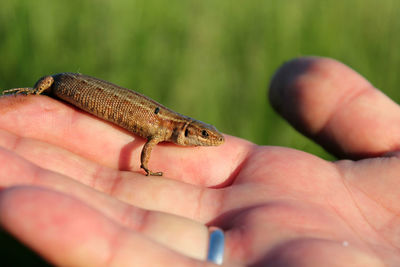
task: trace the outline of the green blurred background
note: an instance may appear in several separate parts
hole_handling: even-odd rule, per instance
[[[0,88],[4,89],[16,87],[32,86],[40,76],[62,72],[78,72],[94,76],[143,93],[181,113],[215,125],[220,131],[250,140],[261,145],[282,145],[307,151],[327,159],[334,159],[321,148],[296,132],[271,109],[267,99],[267,89],[271,76],[282,63],[295,57],[306,55],[317,55],[335,58],[354,68],[396,101],[400,101],[400,93],[396,89],[400,79],[397,72],[400,68],[400,21],[399,16],[400,0],[273,0],[269,1],[253,0],[240,1],[226,0],[177,1],[145,0],[73,0],[65,1],[43,0],[2,0],[0,4]]]

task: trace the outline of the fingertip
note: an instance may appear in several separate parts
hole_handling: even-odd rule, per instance
[[[301,58],[296,58],[285,63],[276,71],[271,80],[269,87],[269,93],[268,95],[270,103],[275,110],[297,128],[299,126],[295,120],[291,119],[296,117],[299,109],[299,101],[300,93],[298,83],[299,78],[306,73],[319,58],[313,57],[303,57]]]
[[[269,99],[272,105],[279,111],[281,110],[281,104],[284,104],[283,100],[288,98],[295,88],[292,83],[300,76],[304,74],[316,60],[321,59],[317,57],[302,57],[300,58],[296,58],[286,62],[275,72],[271,79],[269,87]]]
[[[1,225],[10,231],[14,233],[13,229],[17,227],[21,224],[21,215],[30,217],[34,215],[34,210],[31,205],[35,198],[35,190],[26,186],[12,186],[14,187],[3,188],[0,192],[0,221]],[[17,235],[22,233],[20,231],[15,232],[16,236]]]
[[[356,72],[339,61],[329,58],[317,57],[303,57],[294,59],[286,63],[277,71],[273,77],[270,85],[269,98],[272,106],[279,113],[297,129],[308,136],[312,136],[320,131],[326,124],[338,106],[351,97],[367,87],[373,88],[369,82]]]

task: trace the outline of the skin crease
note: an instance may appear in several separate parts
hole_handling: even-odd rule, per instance
[[[4,188],[0,193],[0,222],[2,227],[49,261],[57,265],[92,266],[206,266],[211,264],[197,259],[204,258],[208,239],[206,225],[217,225],[226,231],[225,265],[233,266],[400,266],[400,218],[399,155],[397,151],[400,141],[400,108],[350,68],[332,59],[312,57],[304,57],[285,63],[272,78],[269,95],[272,106],[297,129],[343,160],[328,162],[305,152],[281,147],[257,146],[241,139],[226,135],[226,143],[217,147],[186,148],[165,144],[154,148],[151,168],[165,170],[164,178],[146,177],[139,171],[138,160],[144,140],[63,103],[41,96],[0,97],[0,185]]]

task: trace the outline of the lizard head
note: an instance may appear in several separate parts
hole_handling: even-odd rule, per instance
[[[185,124],[183,128],[176,137],[175,142],[180,145],[189,146],[217,146],[224,143],[224,138],[222,134],[213,126],[196,120],[193,120]]]

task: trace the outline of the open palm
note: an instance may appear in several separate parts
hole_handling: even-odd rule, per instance
[[[183,266],[208,265],[204,260],[208,242],[207,226],[220,226],[226,233],[225,265],[230,266],[344,266],[398,266],[400,262],[400,174],[399,156],[396,152],[400,143],[400,108],[351,69],[333,60],[321,58],[302,58],[287,63],[277,72],[271,84],[270,99],[276,110],[299,130],[339,157],[360,160],[328,162],[310,154],[288,148],[258,146],[238,138],[226,136],[226,143],[218,147],[181,147],[170,144],[161,144],[154,149],[149,165],[152,169],[164,171],[164,177],[145,177],[139,167],[139,156],[144,140],[68,105],[44,96],[8,96],[0,98],[0,183],[4,189],[0,194],[0,222],[4,228],[52,263],[59,265],[90,266]]]

